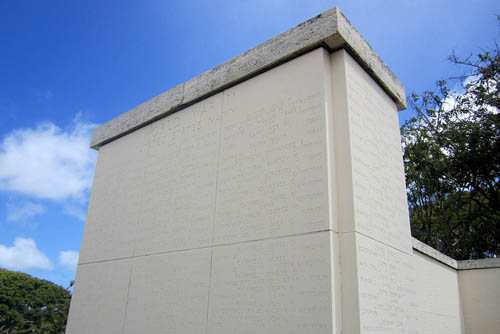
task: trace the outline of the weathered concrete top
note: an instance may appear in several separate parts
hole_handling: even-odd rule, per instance
[[[470,260],[458,261],[458,269],[461,270],[485,269],[492,268],[500,268],[500,259],[498,258],[490,258],[486,259]]]
[[[413,248],[414,249],[448,266],[454,269],[458,269],[458,264],[456,260],[444,254],[422,242],[415,238],[412,238]]]
[[[318,47],[324,47],[330,52],[343,48],[349,51],[367,71],[374,78],[396,103],[399,110],[406,109],[405,91],[402,84],[341,12],[335,7],[277,36],[217,67],[171,89],[127,112],[100,126],[95,129],[91,141],[91,147],[97,150],[103,145],[152,122],[184,108],[200,100],[237,84],[249,78]]]
[[[420,241],[418,239],[412,238],[413,248],[414,249],[454,269],[459,270],[487,269],[490,268],[500,268],[500,259],[498,258],[481,259],[473,260],[466,260],[458,261],[444,254]]]

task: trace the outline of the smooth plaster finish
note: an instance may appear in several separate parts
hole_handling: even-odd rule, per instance
[[[464,316],[465,334],[496,334],[500,333],[500,290],[499,286],[500,280],[500,268],[491,268],[472,270],[460,270],[458,274],[459,275],[460,291]]]
[[[339,10],[335,7],[283,33],[215,68],[191,80],[181,84],[143,104],[123,114],[94,130],[90,146],[95,149],[126,134],[179,110],[206,97],[217,93],[318,47],[322,46],[331,52],[343,48],[348,49],[360,62],[397,104],[399,110],[406,109],[406,100],[404,87],[358,32]]]

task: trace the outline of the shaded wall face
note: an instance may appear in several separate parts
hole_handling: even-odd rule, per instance
[[[67,333],[231,333],[235,332],[332,333],[338,328],[336,305],[338,299],[338,245],[333,207],[334,193],[327,142],[327,114],[331,97],[330,85],[329,56],[323,49],[318,49],[247,81],[103,146],[100,150],[82,245]]]
[[[335,155],[334,171],[336,175],[337,211],[341,251],[340,266],[342,281],[342,311],[343,329],[345,333],[404,333],[414,328],[415,318],[411,311],[412,299],[415,294],[413,276],[414,272],[405,188],[403,166],[396,105],[384,91],[346,51],[339,51],[331,55],[333,103],[333,135]]]
[[[415,251],[412,258],[414,269],[415,296],[413,300],[414,307],[412,311],[416,316],[415,330],[422,334],[430,334],[437,333],[448,334],[463,333],[462,324],[462,311],[460,301],[460,294],[457,270],[441,263],[427,256]]]
[[[485,269],[467,270],[463,270],[459,271],[460,292],[464,317],[464,323],[465,333],[470,334],[474,333],[495,334],[500,332],[500,268],[483,268]]]

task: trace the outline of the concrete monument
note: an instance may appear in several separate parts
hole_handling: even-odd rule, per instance
[[[404,87],[336,7],[203,74],[168,91],[95,129],[91,145],[99,153],[81,250],[67,333],[214,333],[498,333],[499,321],[491,315],[498,311],[499,291],[499,263],[471,264],[467,268],[411,238],[409,225],[397,110],[406,108]],[[476,280],[491,282],[482,286],[495,291],[492,295],[472,288]],[[487,303],[478,311],[478,297]]]

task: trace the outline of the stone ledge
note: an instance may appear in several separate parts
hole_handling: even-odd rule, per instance
[[[500,258],[479,259],[475,260],[467,260],[457,261],[422,242],[415,238],[412,238],[412,243],[413,249],[430,257],[436,260],[457,270],[468,270],[481,269],[496,268],[500,268]]]
[[[159,119],[250,78],[318,47],[324,47],[330,52],[345,48],[381,86],[395,102],[399,110],[406,109],[406,100],[404,87],[391,71],[341,12],[335,7],[279,35],[215,68],[171,89],[102,125],[94,129],[90,146],[97,150],[103,145]]]
[[[413,249],[418,251],[454,269],[458,269],[458,266],[457,261],[450,257],[446,255],[431,247],[415,238],[412,238],[412,241]]]
[[[462,261],[458,261],[458,269],[461,270],[485,269],[492,268],[500,268],[500,258],[491,258],[487,259],[469,260]]]

